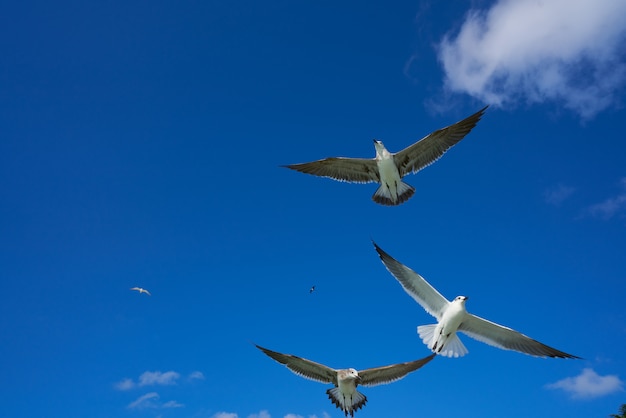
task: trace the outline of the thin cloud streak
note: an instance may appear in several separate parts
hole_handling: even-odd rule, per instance
[[[128,405],[127,408],[132,409],[155,408],[156,406],[155,400],[158,400],[159,396],[157,392],[151,392],[143,395]]]
[[[159,371],[151,372],[147,371],[140,375],[138,386],[157,385],[172,385],[176,384],[176,379],[180,378],[180,374],[174,371],[170,371],[163,373]]]
[[[488,10],[470,10],[459,32],[455,35],[448,33],[438,46],[438,56],[445,72],[445,88],[451,92],[464,93],[492,105],[513,106],[519,102],[538,103],[549,101],[561,104],[579,114],[582,119],[589,119],[599,112],[617,103],[619,96],[618,92],[626,83],[626,57],[622,49],[626,33],[626,3],[622,0],[551,0],[547,1],[525,0],[499,0]]]
[[[605,220],[610,219],[618,213],[626,211],[626,176],[619,181],[623,192],[608,198],[601,202],[588,207],[585,212],[591,216],[601,218]]]
[[[545,385],[549,389],[559,389],[564,391],[569,394],[572,398],[581,399],[589,399],[604,396],[624,390],[624,383],[615,375],[600,376],[592,368],[585,368],[578,376],[566,378],[551,384]]]
[[[549,189],[544,192],[544,198],[546,202],[551,205],[558,206],[564,201],[572,195],[576,190],[575,188],[570,186],[566,186],[562,184],[558,184],[558,185]]]

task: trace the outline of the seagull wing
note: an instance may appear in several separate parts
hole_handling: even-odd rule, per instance
[[[331,178],[340,181],[362,183],[379,182],[379,175],[377,165],[375,159],[362,159],[338,157],[333,157],[317,161],[299,164],[286,165],[285,167],[305,173],[318,176]]]
[[[141,289],[137,287],[134,287],[129,290],[132,290],[141,292]]]
[[[466,318],[460,325],[458,330],[477,340],[496,347],[503,349],[516,351],[538,357],[575,358],[579,359],[579,357],[566,353],[546,345],[531,338],[512,329],[492,322],[471,314],[467,314]]]
[[[420,368],[432,360],[437,354],[430,354],[432,355],[419,360],[380,367],[367,369],[359,372],[361,379],[360,384],[364,386],[372,386],[394,382],[404,377],[409,373],[414,371]]]
[[[143,293],[144,291],[147,295],[151,296],[151,294],[148,290],[144,289],[143,288]]]
[[[406,292],[426,310],[431,315],[440,320],[450,302],[446,299],[420,275],[396,260],[384,251],[374,242],[374,245],[383,263],[391,274],[398,280]]]
[[[450,148],[456,144],[468,134],[475,126],[482,116],[487,106],[474,114],[454,124],[439,130],[433,132],[412,145],[399,152],[394,155],[394,160],[398,168],[401,177],[412,172],[414,173],[433,163],[438,159]]]
[[[337,371],[324,365],[305,359],[292,355],[279,353],[256,345],[257,348],[276,361],[284,365],[297,375],[313,380],[324,383],[332,383],[337,387]]]

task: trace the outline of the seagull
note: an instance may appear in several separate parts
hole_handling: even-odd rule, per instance
[[[279,353],[256,345],[257,348],[276,361],[284,365],[297,375],[323,383],[332,383],[335,387],[327,390],[328,397],[335,406],[343,411],[345,416],[353,417],[355,412],[366,404],[367,400],[366,396],[356,390],[359,384],[365,386],[372,386],[389,383],[401,379],[411,372],[420,368],[432,360],[436,356],[434,354],[419,360],[358,371],[354,368],[342,369],[333,369],[318,363],[292,355]]]
[[[457,330],[479,341],[503,349],[516,351],[538,357],[571,358],[579,359],[581,358],[548,346],[514,330],[479,317],[467,312],[465,306],[468,296],[457,296],[451,303],[446,299],[421,276],[393,258],[374,243],[377,252],[386,268],[400,283],[406,292],[423,307],[426,311],[437,319],[438,324],[418,326],[417,331],[422,340],[434,353],[449,357],[461,357],[469,352],[457,336]]]
[[[412,145],[397,153],[390,153],[385,147],[381,141],[374,139],[376,157],[372,159],[333,157],[311,162],[283,166],[294,170],[313,175],[331,178],[340,181],[362,183],[375,182],[381,184],[372,197],[377,204],[391,206],[398,205],[406,201],[415,194],[415,188],[401,180],[406,174],[415,173],[438,160],[446,151],[461,140],[473,129],[484,113],[487,106],[474,114],[454,124],[431,133]]]
[[[316,286],[314,285],[309,289],[309,293],[313,293],[315,290]]]
[[[141,295],[141,293],[145,293],[150,296],[151,296],[151,293],[147,290],[140,287],[134,287],[129,290],[131,290],[138,291]]]

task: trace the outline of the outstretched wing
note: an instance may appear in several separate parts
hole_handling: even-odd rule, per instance
[[[318,176],[331,178],[340,181],[362,183],[379,182],[379,177],[377,165],[374,159],[364,159],[337,157],[333,157],[317,161],[299,164],[285,165],[284,167],[305,173]]]
[[[512,350],[539,357],[574,358],[579,359],[580,357],[566,353],[546,345],[533,339],[510,328],[502,326],[469,313],[466,318],[460,325],[458,330],[477,340],[502,349]]]
[[[384,251],[374,242],[374,245],[383,263],[391,274],[398,280],[406,292],[415,300],[430,314],[439,320],[450,302],[446,299],[420,275],[396,260]]]
[[[433,132],[417,142],[394,155],[394,160],[398,168],[401,177],[412,172],[414,173],[433,163],[438,159],[450,148],[456,144],[468,134],[476,125],[486,110],[487,106],[474,114],[454,124],[439,130]]]
[[[359,371],[359,375],[361,378],[360,384],[366,386],[372,386],[394,382],[404,377],[409,373],[414,371],[422,367],[433,359],[437,354],[431,354],[431,355],[422,359],[414,361],[402,363]]]
[[[255,346],[276,361],[284,365],[297,375],[313,380],[324,383],[332,383],[337,385],[337,371],[324,365],[289,354],[284,354],[267,349],[257,345]]]

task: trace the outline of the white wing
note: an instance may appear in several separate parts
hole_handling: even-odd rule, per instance
[[[437,354],[433,354],[420,360],[419,360],[380,367],[367,369],[359,372],[361,379],[360,384],[364,386],[372,386],[394,382],[404,377],[409,373],[414,371],[422,367],[433,359]]]
[[[374,242],[374,245],[383,263],[391,274],[398,280],[408,294],[422,306],[425,310],[439,321],[450,303],[433,287],[421,276],[406,266],[396,260],[384,251]]]
[[[318,176],[331,178],[340,181],[361,183],[380,182],[377,165],[374,159],[364,159],[337,157],[333,157],[312,162],[299,164],[286,165],[284,167],[305,173]]]
[[[276,361],[284,365],[297,375],[313,380],[324,383],[332,383],[337,387],[337,371],[324,365],[305,359],[292,355],[279,353],[256,345],[257,348]]]
[[[416,143],[393,155],[401,177],[412,172],[414,173],[433,163],[441,157],[450,148],[456,144],[468,134],[473,129],[480,119],[487,107],[484,108],[472,115],[454,124],[431,133]]]
[[[512,329],[492,322],[471,314],[467,314],[466,318],[460,325],[458,330],[477,340],[502,349],[512,350],[538,357],[581,358],[567,353],[566,353],[546,345],[531,338]]]

